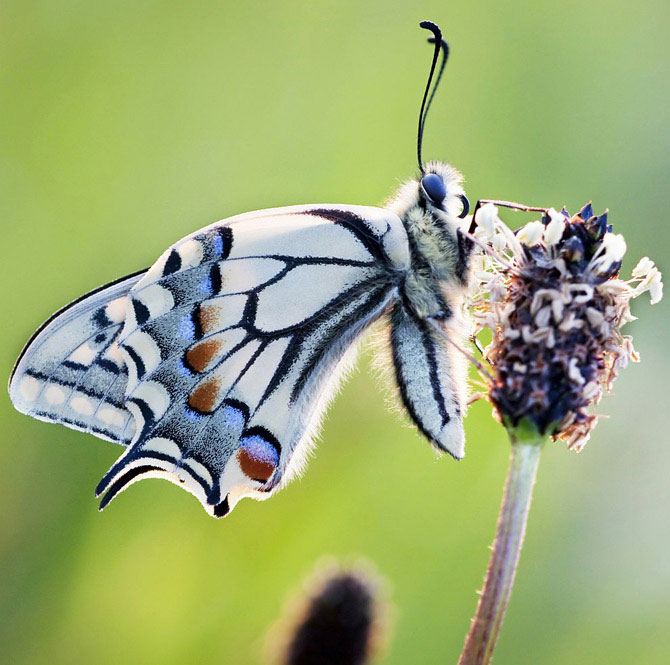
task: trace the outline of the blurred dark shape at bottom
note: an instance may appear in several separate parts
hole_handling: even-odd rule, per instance
[[[318,566],[317,572],[308,579],[300,596],[289,604],[284,616],[270,636],[270,649],[276,662],[281,665],[360,665],[370,662],[377,653],[382,640],[383,627],[388,613],[383,581],[366,564],[348,568],[332,564]]]

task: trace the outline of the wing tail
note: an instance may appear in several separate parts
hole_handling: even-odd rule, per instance
[[[101,480],[96,489],[96,496],[101,497],[100,510],[104,509],[117,495],[137,481],[149,478],[159,478],[167,480],[195,495],[211,515],[215,515],[215,510],[219,502],[219,496],[212,486],[211,477],[204,468],[196,469],[180,462],[180,458],[157,450],[140,449],[130,450],[115,463]],[[171,442],[162,442],[164,447]]]

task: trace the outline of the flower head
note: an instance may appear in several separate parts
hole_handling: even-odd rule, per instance
[[[296,596],[287,608],[281,621],[269,633],[268,648],[270,659],[280,665],[363,665],[373,659],[382,644],[387,621],[386,583],[369,565],[362,562],[353,567],[345,567],[333,562],[318,565],[316,570],[304,583],[300,595]]]
[[[571,448],[582,449],[599,418],[591,409],[611,387],[620,368],[639,359],[630,337],[621,333],[622,326],[633,318],[630,312],[630,301],[648,290],[653,305],[662,297],[662,274],[646,256],[635,266],[632,279],[625,281],[618,277],[626,247],[624,236],[612,232],[607,212],[595,216],[590,203],[572,218],[565,210],[545,209],[541,220],[532,222],[513,233],[499,218],[495,206],[486,203],[475,215],[475,235],[487,243],[487,253],[476,258],[472,303],[474,307],[476,334],[487,328],[492,334],[492,341],[483,352],[494,370],[488,375],[489,397],[497,417],[511,428],[528,421],[541,433],[565,440]],[[479,216],[484,213],[484,229],[479,229]]]

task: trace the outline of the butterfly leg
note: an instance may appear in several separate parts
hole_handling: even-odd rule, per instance
[[[471,224],[468,233],[473,234],[476,228],[476,217],[477,213],[483,205],[490,204],[497,206],[502,207],[516,211],[525,212],[540,212],[547,213],[549,208],[530,206],[514,202],[504,200],[488,199],[479,199],[476,204],[473,213]]]
[[[453,338],[438,321],[443,317],[435,316],[426,319],[431,326],[436,330],[438,334],[443,338],[451,345],[481,372],[485,375],[488,375],[488,373],[482,364],[478,361],[465,349],[456,341]]]

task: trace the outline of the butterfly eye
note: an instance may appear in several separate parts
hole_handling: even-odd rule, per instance
[[[438,174],[431,173],[424,176],[421,181],[421,186],[426,194],[432,202],[438,205],[442,203],[446,196],[446,187],[443,180]]]

